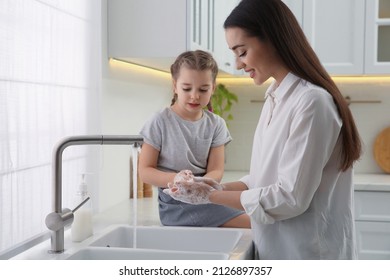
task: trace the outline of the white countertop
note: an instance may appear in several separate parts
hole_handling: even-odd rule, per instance
[[[390,191],[390,174],[355,174],[355,190],[358,191]]]
[[[360,173],[356,173],[354,177],[355,185],[355,191],[383,191],[390,192],[390,174],[376,174]],[[223,182],[235,181],[239,179],[248,174],[248,171],[225,171],[225,176],[224,174]]]

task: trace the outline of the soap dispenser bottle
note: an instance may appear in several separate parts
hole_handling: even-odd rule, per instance
[[[90,199],[82,205],[78,210],[74,212],[74,220],[71,229],[71,236],[73,242],[80,242],[84,240],[93,234],[92,217],[92,206]],[[76,202],[77,205],[84,201],[90,196],[88,192],[88,187],[85,180],[85,174],[81,174],[81,180],[76,196],[77,201]]]

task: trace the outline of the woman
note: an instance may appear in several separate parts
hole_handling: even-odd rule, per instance
[[[192,178],[194,173],[198,176],[207,176],[220,182],[224,169],[224,148],[232,139],[223,119],[217,115],[204,108],[210,105],[210,99],[216,87],[216,78],[218,71],[218,67],[213,57],[207,52],[199,50],[185,52],[179,55],[171,67],[174,95],[171,106],[163,109],[148,120],[142,129],[140,134],[144,137],[144,142],[140,156],[139,167],[140,176],[143,181],[158,187],[159,213],[162,224],[173,226],[246,227],[250,227],[249,217],[243,211],[219,205],[192,205],[174,200],[162,190],[179,178]],[[181,169],[186,170],[178,174]]]
[[[236,55],[237,68],[248,72],[255,84],[260,85],[270,78],[275,79],[266,92],[266,99],[254,137],[250,170],[250,174],[236,182],[227,183],[222,186],[212,180],[196,178],[197,187],[203,186],[205,200],[199,203],[214,203],[244,209],[251,219],[251,224],[256,251],[259,259],[352,259],[356,258],[353,211],[353,165],[361,156],[361,142],[351,113],[339,90],[321,64],[305,37],[293,14],[281,0],[242,0],[227,18],[224,24],[226,39],[229,47]],[[188,192],[189,184],[179,183],[168,191],[172,196],[183,201],[193,202],[192,194]]]

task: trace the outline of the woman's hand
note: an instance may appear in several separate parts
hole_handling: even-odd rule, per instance
[[[224,190],[224,185],[215,180],[211,178],[205,177],[195,177],[193,178],[194,182],[203,183],[208,185],[216,190]]]

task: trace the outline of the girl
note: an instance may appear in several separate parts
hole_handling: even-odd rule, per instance
[[[249,218],[244,211],[218,205],[192,205],[177,201],[162,191],[173,182],[179,170],[189,170],[196,176],[206,176],[218,181],[222,179],[224,168],[224,146],[232,140],[224,120],[220,117],[203,108],[210,105],[210,98],[215,89],[218,70],[217,64],[210,54],[199,50],[185,52],[178,56],[171,68],[174,95],[171,106],[162,110],[147,121],[140,133],[144,138],[144,143],[140,154],[139,165],[140,178],[145,182],[159,187],[158,195],[160,219],[163,225],[177,226],[242,227],[250,227]]]

